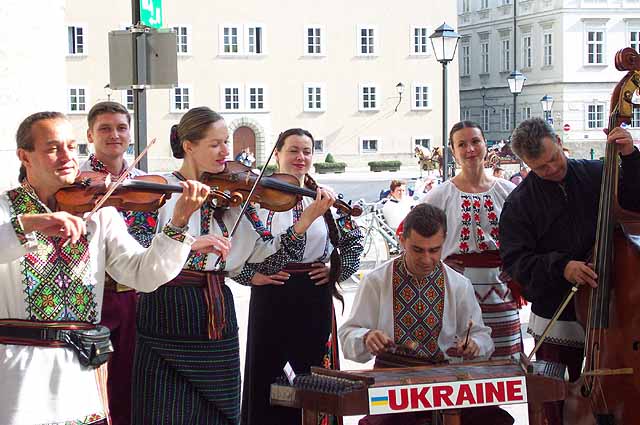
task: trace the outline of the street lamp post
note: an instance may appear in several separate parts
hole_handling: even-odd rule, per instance
[[[553,125],[552,110],[553,103],[554,101],[553,97],[545,94],[540,101],[541,103],[545,121],[546,121],[551,125]]]
[[[399,106],[402,100],[402,95],[404,91],[404,84],[401,82],[399,82],[395,87],[398,94],[398,102],[395,108],[394,112],[397,112]]]
[[[449,151],[447,145],[447,77],[447,66],[454,58],[460,36],[454,29],[445,23],[439,26],[430,37],[436,60],[442,64],[443,81],[442,90],[443,99],[442,122],[443,163],[443,181],[447,180],[448,176],[449,160]]]
[[[513,115],[512,113],[513,121],[513,131],[516,127],[516,115],[517,101],[517,97],[522,91],[525,82],[527,78],[522,73],[517,70],[514,70],[507,79],[510,91],[513,95]]]

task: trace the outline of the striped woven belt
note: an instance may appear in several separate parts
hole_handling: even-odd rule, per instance
[[[490,250],[479,253],[456,254],[450,255],[447,259],[459,260],[463,262],[464,267],[481,268],[493,268],[500,267],[502,263],[498,250]]]
[[[293,274],[294,273],[305,273],[313,270],[317,267],[313,267],[313,263],[289,263],[284,267],[282,271]]]
[[[224,304],[224,295],[223,291],[224,281],[224,275],[222,272],[204,271],[196,271],[183,269],[177,277],[164,285],[171,287],[191,287],[202,288],[204,297],[207,303],[208,317],[208,335],[211,340],[221,340],[226,323],[226,314]]]

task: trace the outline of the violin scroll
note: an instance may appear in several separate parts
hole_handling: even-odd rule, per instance
[[[634,48],[628,47],[618,51],[615,56],[615,65],[617,70],[622,71],[640,71],[640,55]]]

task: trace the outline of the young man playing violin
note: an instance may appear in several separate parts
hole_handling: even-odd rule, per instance
[[[131,423],[131,394],[133,359],[135,350],[136,314],[137,294],[124,282],[117,282],[108,274],[105,278],[105,286],[101,324],[109,328],[114,351],[108,363],[108,375],[107,388],[110,414],[113,425],[127,425]],[[114,181],[129,168],[124,156],[131,141],[130,126],[131,116],[125,107],[117,102],[106,101],[95,104],[88,113],[87,141],[94,146],[94,151],[85,162],[80,165],[80,170],[110,174]],[[127,226],[128,231],[143,247],[148,247],[154,234],[157,221],[157,211],[149,212],[119,210]],[[144,175],[144,171],[134,168],[128,172],[130,177]]]
[[[114,208],[102,208],[87,219],[56,210],[55,192],[75,181],[78,174],[76,147],[71,125],[63,114],[56,112],[39,112],[26,118],[19,127],[17,134],[17,154],[21,162],[21,186],[0,194],[0,235],[3,242],[0,253],[0,381],[5,389],[0,400],[0,424],[106,423],[108,412],[104,396],[104,368],[97,367],[105,361],[109,351],[108,332],[99,326],[106,272],[140,291],[152,291],[178,274],[188,256],[194,239],[182,230],[195,210],[199,209],[209,193],[207,186],[195,181],[181,182],[184,190],[173,211],[172,219],[146,250],[126,232],[126,226]]]

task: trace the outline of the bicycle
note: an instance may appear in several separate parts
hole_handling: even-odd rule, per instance
[[[357,219],[361,232],[364,237],[363,243],[364,249],[361,258],[361,268],[374,268],[396,255],[400,253],[400,244],[393,229],[385,222],[382,212],[382,202],[367,203],[360,201],[364,214]],[[354,275],[354,280],[359,281],[359,277]]]

